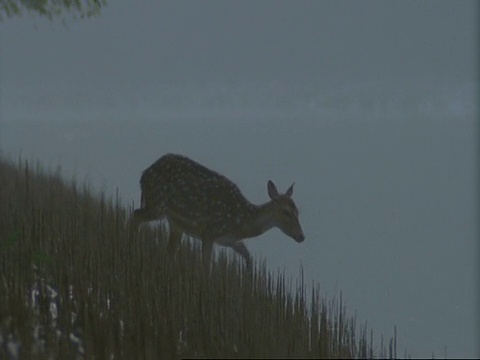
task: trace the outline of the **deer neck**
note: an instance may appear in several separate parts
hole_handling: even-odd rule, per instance
[[[261,205],[252,205],[251,215],[247,217],[241,227],[241,238],[249,238],[258,236],[271,229],[275,224],[273,217],[273,213],[272,209],[273,203],[271,201]]]

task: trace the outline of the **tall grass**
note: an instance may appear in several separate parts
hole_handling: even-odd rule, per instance
[[[321,298],[318,287],[312,287],[311,298],[307,298],[302,272],[293,290],[284,274],[267,272],[265,263],[257,263],[251,275],[245,273],[241,261],[223,251],[214,263],[209,277],[203,270],[198,249],[191,243],[184,243],[173,258],[166,250],[165,234],[159,229],[145,228],[138,234],[129,229],[128,221],[130,210],[121,205],[119,198],[107,199],[101,194],[95,197],[85,185],[63,182],[58,171],[45,173],[41,168],[21,160],[17,166],[0,159],[0,358],[37,359],[51,358],[62,359],[145,359],[269,357],[340,358],[386,356],[384,346],[377,355],[365,325],[358,331],[355,319],[346,317],[342,299],[326,300]],[[394,356],[391,346],[391,339],[389,356]]]

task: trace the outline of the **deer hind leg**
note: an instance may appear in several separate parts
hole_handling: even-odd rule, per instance
[[[130,223],[132,228],[138,231],[139,227],[142,223],[147,222],[158,219],[158,212],[154,209],[156,208],[140,208],[134,210]]]
[[[180,226],[174,222],[169,219],[169,227],[170,229],[169,234],[169,238],[167,247],[167,251],[172,254],[175,254],[182,237],[183,232]]]
[[[136,209],[134,211],[130,221],[130,229],[139,234],[141,224],[147,222],[164,219],[166,216],[164,208],[160,206],[153,207],[144,207]]]

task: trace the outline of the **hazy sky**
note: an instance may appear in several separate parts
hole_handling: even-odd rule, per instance
[[[98,180],[111,194],[117,186],[125,203],[139,202],[139,173],[165,152],[181,152],[230,177],[255,204],[266,200],[266,181],[271,178],[283,191],[295,180],[295,196],[307,240],[299,246],[276,230],[246,244],[256,259],[265,257],[273,271],[284,267],[294,276],[302,263],[309,281],[319,281],[324,295],[343,293],[349,311],[373,327],[377,342],[381,333],[390,336],[397,324],[400,356],[406,350],[413,356],[480,356],[478,328],[478,248],[475,166],[478,162],[476,136],[478,64],[478,1],[143,1],[111,0],[98,19],[66,20],[67,26],[26,14],[0,23],[0,150],[16,158],[19,153],[75,173],[78,179]]]
[[[85,74],[85,81],[93,77],[125,86],[144,85],[149,82],[234,81],[253,80],[287,82],[330,86],[336,83],[386,80],[396,82],[399,87],[406,81],[442,82],[459,83],[470,79],[476,65],[475,1],[454,2],[450,1],[301,1],[203,1],[199,2],[143,1],[135,5],[122,1],[112,2],[104,9],[101,19],[67,20],[68,29],[59,29],[60,25],[50,26],[43,21],[34,21],[27,15],[20,19],[9,19],[2,24],[3,41],[9,43],[9,51],[1,53],[5,70],[12,61],[22,66],[22,74],[3,71],[3,81],[21,78],[28,82],[45,78],[78,81],[77,73]],[[44,31],[32,33],[32,23],[36,23]],[[50,61],[37,54],[51,53]],[[16,43],[9,42],[11,36],[16,36]],[[36,67],[30,65],[38,59]],[[50,38],[47,46],[44,37]]]

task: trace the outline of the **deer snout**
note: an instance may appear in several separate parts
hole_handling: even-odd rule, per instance
[[[303,233],[299,233],[301,234],[296,235],[294,238],[295,241],[299,243],[303,242],[305,239],[305,237]]]

